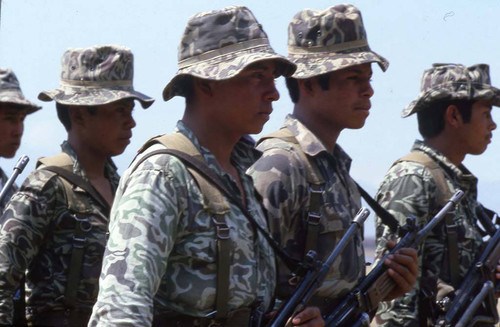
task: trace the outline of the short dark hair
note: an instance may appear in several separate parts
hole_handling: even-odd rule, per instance
[[[286,85],[288,89],[290,97],[293,103],[297,103],[300,97],[300,93],[298,85],[297,79],[291,77],[287,77],[289,78],[286,78]],[[329,89],[329,73],[325,73],[311,78],[316,78],[321,88],[325,91]]]
[[[470,122],[471,117],[472,107],[475,101],[473,100],[444,100],[442,101],[436,101],[429,104],[429,105],[417,112],[418,126],[420,134],[425,138],[431,138],[440,134],[444,130],[445,113],[447,108],[451,105],[455,105],[458,109],[464,122],[466,123]]]
[[[69,110],[71,106],[62,104],[56,102],[56,105],[57,115],[59,119],[67,131],[70,131],[72,126],[71,125],[71,121],[69,115]],[[87,110],[91,115],[95,115],[97,112],[97,106],[84,106],[88,109]]]

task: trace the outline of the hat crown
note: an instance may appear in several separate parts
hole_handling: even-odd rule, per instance
[[[460,64],[434,64],[432,68],[426,70],[422,76],[421,87],[421,92],[426,92],[435,89],[448,89],[452,91],[468,90],[475,87],[480,87],[484,85],[491,85],[491,81],[489,71],[489,66],[486,64],[479,64],[468,67]]]
[[[359,9],[351,5],[345,4],[334,6],[322,11],[318,10],[308,9],[303,10],[296,14],[289,25],[289,32],[288,45],[294,47],[300,47],[304,48],[319,47],[338,45],[341,52],[342,46],[355,41],[366,43],[366,33]]]
[[[252,12],[247,8],[243,6],[231,6],[223,9],[200,13],[192,16],[189,20],[180,43],[178,54],[179,61],[202,54],[210,51],[220,49],[235,44],[257,39],[263,39],[267,41],[267,36],[262,27],[257,21]]]
[[[16,76],[12,70],[10,69],[4,69],[0,68],[0,92],[9,91],[17,91],[21,94],[20,84]]]
[[[132,82],[133,76],[133,55],[129,48],[112,45],[110,46],[96,46],[88,48],[70,48],[63,54],[61,62],[61,81],[99,82],[108,81],[128,81]]]

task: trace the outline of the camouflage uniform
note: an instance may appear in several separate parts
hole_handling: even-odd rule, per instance
[[[107,326],[111,324],[137,325],[146,326],[164,317],[167,323],[176,324],[183,318],[184,326],[193,325],[195,320],[204,322],[215,320],[222,325],[231,325],[224,318],[215,317],[217,276],[216,251],[216,235],[213,219],[203,201],[203,195],[189,172],[177,157],[163,154],[150,157],[134,171],[127,170],[120,184],[112,211],[110,237],[105,255],[98,299],[93,311],[90,326]],[[220,80],[230,81],[249,65],[258,61],[271,60],[276,64],[277,75],[294,73],[295,65],[273,51],[261,26],[248,8],[241,6],[232,6],[226,8],[197,14],[190,18],[179,46],[177,73],[163,90],[163,97],[166,102],[174,96],[189,96],[188,86],[193,77],[211,81]],[[227,308],[230,312],[251,307],[261,302],[264,310],[270,307],[276,282],[275,261],[272,249],[261,234],[257,233],[238,207],[230,202],[230,211],[222,215],[228,227],[231,246],[229,269],[229,292]],[[239,174],[244,192],[247,208],[258,224],[266,228],[264,213],[256,197],[251,179],[244,172],[256,159],[252,143],[241,139],[232,150],[231,162]],[[242,201],[242,195],[234,179],[221,169],[214,155],[207,149],[200,146],[194,131],[190,130],[180,121],[177,127],[201,153],[203,160],[214,173],[219,176],[229,190]],[[145,154],[165,146],[154,145],[145,150]],[[204,110],[204,102],[200,101],[199,110]]]
[[[117,193],[111,215],[110,240],[107,246],[100,284],[99,300],[94,307],[91,326],[108,326],[112,324],[122,324],[142,326],[150,325],[153,311],[155,315],[174,311],[178,313],[195,317],[207,316],[214,310],[216,271],[215,244],[216,236],[211,217],[204,209],[202,195],[193,178],[178,159],[169,155],[157,155],[149,158],[132,173],[128,169],[124,174]],[[275,263],[272,249],[262,235],[256,235],[248,221],[236,206],[231,205],[231,211],[224,218],[229,228],[232,245],[230,267],[229,310],[252,306],[256,301],[262,301],[265,308],[269,307],[275,285]],[[265,226],[265,217],[258,201],[254,195],[252,181],[243,173],[255,159],[253,144],[243,140],[237,144],[232,154],[232,160],[239,173],[245,191],[247,206],[257,222]],[[228,188],[240,197],[240,191],[230,175],[222,171],[213,154],[199,145],[197,139],[183,123],[178,122],[178,130],[189,138],[201,152],[208,166],[221,177]],[[149,148],[145,153],[159,149],[162,145],[156,145]]]
[[[431,173],[423,164],[409,161],[404,161],[394,165],[385,176],[376,197],[377,201],[404,225],[408,216],[413,214],[417,219],[417,225],[423,227],[441,208],[443,204],[436,203],[438,189]],[[426,145],[420,141],[416,141],[411,151],[420,151],[426,154],[443,167],[443,171],[449,188],[452,193],[458,189],[462,190],[467,194],[457,207],[453,220],[457,224],[459,261],[459,274],[462,279],[470,267],[474,264],[474,260],[482,245],[482,238],[476,226],[476,208],[479,204],[477,200],[477,179],[463,166],[458,167],[453,164],[442,154]],[[445,225],[441,225],[429,234],[419,252],[419,272],[428,270],[444,282],[451,285],[451,281]],[[384,326],[419,326],[418,317],[418,294],[420,290],[420,273],[418,281],[411,291],[403,296],[392,301],[383,303],[379,306],[377,322]],[[377,253],[383,253],[386,248],[385,244],[391,233],[378,217],[376,234],[377,244]]]
[[[444,205],[438,201],[443,195],[429,167],[420,162],[408,161],[403,158],[391,167],[384,178],[376,196],[377,201],[404,225],[408,216],[413,214],[417,219],[417,225],[423,227]],[[446,64],[436,64],[431,68],[425,71],[422,78],[420,96],[403,110],[402,117],[406,117],[420,110],[433,110],[433,104],[437,101],[458,100],[462,99],[474,101],[486,99],[496,106],[500,106],[500,90],[491,86],[488,65],[482,64],[466,67],[462,65]],[[458,189],[464,190],[465,195],[457,207],[452,220],[457,226],[458,268],[459,280],[463,278],[475,261],[483,243],[481,234],[477,226],[477,209],[480,205],[477,201],[477,179],[463,165],[457,166],[448,160],[443,154],[420,141],[416,141],[411,151],[424,154],[434,161],[442,172],[450,195]],[[419,249],[419,277],[413,289],[405,295],[390,302],[381,303],[378,310],[376,320],[381,326],[420,326],[419,314],[429,314],[426,309],[419,308],[418,296],[423,287],[423,281],[427,282],[427,273],[431,272],[438,280],[438,285],[451,289],[460,286],[452,283],[446,224],[443,222],[431,232]],[[384,253],[387,240],[390,236],[390,231],[378,217],[376,222],[377,252],[378,258]],[[421,272],[426,272],[424,278]]]
[[[257,149],[263,152],[262,157],[247,171],[253,178],[256,189],[264,199],[263,204],[267,211],[271,232],[275,235],[281,234],[281,242],[287,253],[300,260],[304,257],[304,232],[310,197],[309,185],[306,179],[305,165],[297,151],[303,151],[319,168],[325,180],[324,191],[322,195],[324,203],[321,209],[323,217],[320,222],[320,235],[318,239],[318,249],[321,257],[325,257],[342,237],[350,225],[352,219],[361,207],[360,195],[349,173],[351,160],[338,144],[333,153],[329,153],[318,138],[297,119],[292,116],[287,116],[284,126],[291,131],[299,143],[300,150],[290,143],[279,139],[267,139],[258,145]],[[349,292],[365,275],[365,260],[362,242],[362,235],[358,233],[334,263],[325,281],[318,291],[317,296],[332,298],[339,298]],[[285,266],[281,264],[279,278],[281,295],[289,295],[287,289],[290,272]]]
[[[0,324],[12,324],[12,298],[22,276],[27,268],[27,285],[29,296],[27,300],[27,308],[35,319],[38,314],[51,310],[64,310],[63,297],[67,280],[67,272],[72,250],[75,220],[68,212],[64,187],[55,173],[40,169],[31,173],[7,206],[1,218],[0,243],[0,302]],[[77,309],[90,312],[96,298],[101,262],[105,244],[108,219],[103,212],[103,208],[87,195],[91,207],[82,209],[87,213],[93,228],[88,232],[81,279],[78,286]],[[66,141],[62,145],[63,152],[69,155],[74,162],[74,173],[86,179],[86,175],[79,163],[74,152]],[[106,166],[106,175],[115,190],[119,179],[113,163],[109,161]],[[80,189],[74,192],[85,192]]]

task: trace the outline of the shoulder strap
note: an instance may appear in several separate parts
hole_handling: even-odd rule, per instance
[[[202,193],[208,209],[214,214],[213,221],[216,227],[217,237],[217,284],[215,305],[216,313],[216,318],[224,318],[227,314],[227,304],[229,297],[229,275],[230,257],[229,259],[230,248],[229,229],[224,220],[224,215],[231,211],[226,198],[238,206],[247,219],[249,220],[253,227],[258,229],[285,263],[293,270],[298,264],[290,258],[282,251],[269,234],[258,224],[247,210],[243,206],[225,187],[218,176],[205,164],[202,156],[190,140],[181,133],[175,133],[173,134],[165,135],[151,139],[141,148],[140,152],[142,152],[148,147],[155,143],[159,143],[167,147],[166,149],[155,150],[141,157],[131,170],[133,171],[143,162],[150,157],[159,154],[167,154],[174,155],[183,162],[190,173],[197,182]]]
[[[37,167],[43,164],[47,166],[39,168],[53,172],[61,178],[67,200],[68,209],[72,209],[77,212],[84,209],[83,204],[79,202],[73,188],[74,186],[78,186],[88,193],[91,197],[101,205],[104,210],[104,214],[109,218],[110,208],[108,203],[96,189],[88,182],[81,177],[73,173],[73,161],[70,156],[65,153],[61,153],[53,157],[42,158],[37,161]],[[76,220],[73,238],[73,244],[69,268],[67,278],[67,282],[63,301],[67,308],[75,308],[77,300],[77,291],[84,259],[84,249],[86,241],[86,234],[91,230],[91,224],[88,217],[78,217],[75,213],[72,217]]]
[[[425,166],[430,172],[437,187],[436,201],[439,206],[444,206],[449,198],[453,195],[448,186],[443,170],[435,160],[423,152],[419,151],[412,151],[412,152],[396,161],[395,163],[406,161],[416,162]],[[458,243],[457,226],[453,219],[453,214],[449,213],[445,217],[445,224],[448,249],[448,261],[451,280],[451,284],[456,288],[460,282],[459,267],[459,260]]]
[[[320,231],[320,222],[322,217],[322,213],[321,209],[324,204],[324,194],[325,182],[324,178],[316,164],[311,160],[302,149],[292,131],[286,127],[282,127],[282,128],[261,138],[257,143],[260,143],[267,139],[271,139],[276,138],[284,141],[293,144],[296,151],[305,167],[306,180],[309,185],[309,191],[310,197],[306,221],[306,228],[304,254],[308,253],[311,250],[317,251],[319,233]]]

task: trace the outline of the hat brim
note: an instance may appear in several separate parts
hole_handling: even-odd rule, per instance
[[[184,89],[183,82],[186,76],[192,76],[210,80],[223,80],[231,78],[238,74],[249,65],[260,61],[269,60],[275,61],[277,65],[277,75],[287,77],[292,75],[296,68],[296,65],[292,63],[285,57],[277,54],[268,47],[266,50],[259,49],[255,51],[249,50],[245,50],[229,54],[205,61],[201,61],[185,68],[179,69],[176,74],[166,86],[163,91],[163,98],[166,102],[177,95],[184,96]]]
[[[487,84],[482,84],[481,86],[475,85],[476,88],[472,97],[460,91],[451,92],[447,89],[430,89],[425,92],[403,109],[400,117],[405,118],[427,107],[433,102],[447,100],[451,101],[454,100],[471,100],[475,101],[482,100],[489,100],[493,106],[500,107],[500,89],[494,87]]]
[[[57,89],[41,92],[37,97],[42,101],[51,101],[53,100],[63,105],[94,106],[103,105],[126,99],[131,99],[138,100],[143,108],[146,109],[154,103],[154,99],[140,92],[135,91],[132,87],[99,88],[71,87],[62,87]]]
[[[390,63],[385,58],[368,49],[331,53],[315,53],[293,54],[288,54],[288,59],[297,65],[297,69],[292,77],[299,79],[305,79],[343,69],[357,65],[376,62],[385,73]]]
[[[41,109],[41,106],[39,106],[31,102],[26,99],[20,94],[17,92],[2,92],[0,95],[0,103],[4,103],[11,104],[22,109],[23,109],[27,110],[27,114],[30,114]]]

